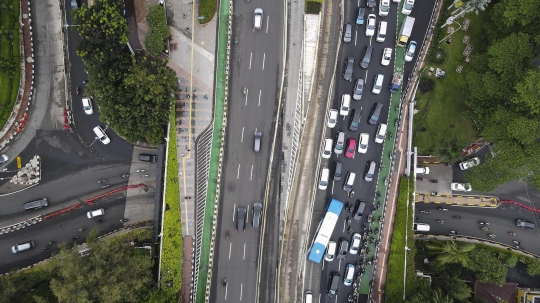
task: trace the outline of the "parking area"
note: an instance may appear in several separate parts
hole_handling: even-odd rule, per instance
[[[452,167],[445,164],[430,164],[428,165],[422,164],[417,167],[425,167],[429,168],[429,174],[417,174],[416,192],[422,194],[427,194],[436,193],[440,195],[451,195],[452,193],[450,185],[453,179]]]

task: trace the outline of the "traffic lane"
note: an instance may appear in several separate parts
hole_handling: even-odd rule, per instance
[[[519,228],[515,223],[517,219],[526,220],[532,222],[538,222],[538,216],[522,209],[505,209],[499,208],[455,207],[443,205],[429,204],[416,205],[415,209],[415,216],[421,218],[420,222],[429,224],[431,228],[430,234],[444,234],[449,235],[451,230],[457,231],[461,235],[475,237],[498,242],[514,246],[513,240],[521,242],[523,249],[536,254],[540,254],[540,243],[539,230],[535,229]],[[490,231],[483,231],[479,222],[488,222]],[[431,214],[420,213],[420,210],[430,210]],[[447,208],[449,211],[441,211],[437,209],[440,207]],[[516,237],[507,234],[510,232],[516,232]],[[492,239],[488,234],[495,234],[496,238]],[[460,220],[454,219],[453,216],[461,216]],[[444,224],[437,223],[437,220],[444,220]]]
[[[67,243],[71,246],[73,242],[72,238],[78,236],[77,243],[82,244],[85,238],[94,227],[98,228],[101,234],[105,234],[116,230],[122,226],[120,222],[124,215],[125,201],[125,197],[118,197],[117,199],[103,203],[99,202],[92,205],[85,205],[61,216],[54,217],[43,221],[39,223],[12,233],[4,234],[0,239],[0,273],[4,273],[17,268],[22,268],[34,264],[50,257],[53,251],[57,250],[60,243]],[[11,253],[11,248],[15,243],[20,243],[32,240],[35,242],[35,248],[27,251],[16,254]],[[100,218],[105,218],[105,222],[99,223],[95,220],[87,219],[86,212],[99,208],[104,208],[106,214]],[[41,248],[45,247],[49,241],[53,241],[52,249],[42,251]],[[83,232],[79,232],[79,228],[87,228]]]
[[[430,20],[435,4],[436,0],[426,0],[420,5],[415,6],[411,12],[410,16],[415,18],[414,27],[409,41],[413,40],[417,42],[418,44],[416,52],[413,61],[405,64],[403,82],[403,88],[408,84],[408,75],[412,72],[415,65],[419,57],[418,55],[421,49],[424,38],[427,34],[429,28],[429,24]],[[432,46],[436,45],[439,41],[432,41]],[[429,38],[431,37],[426,37],[426,42]],[[457,40],[453,43],[459,43]]]

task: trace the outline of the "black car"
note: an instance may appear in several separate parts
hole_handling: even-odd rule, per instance
[[[253,227],[258,227],[260,223],[261,219],[262,209],[262,204],[260,203],[254,203],[253,210],[253,214],[252,221]]]
[[[138,158],[140,162],[141,161],[145,162],[156,163],[158,159],[159,158],[155,155],[145,154],[140,154]]]
[[[349,244],[348,240],[345,238],[340,238],[339,247],[337,257],[339,259],[345,259],[346,255],[348,250]]]
[[[334,179],[336,181],[340,181],[342,177],[342,162],[338,161],[335,161]]]
[[[247,210],[246,208],[239,207],[237,211],[237,225],[236,227],[238,231],[245,231],[246,220]]]

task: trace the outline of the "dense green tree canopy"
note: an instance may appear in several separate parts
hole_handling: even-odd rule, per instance
[[[122,15],[121,0],[97,0],[92,7],[84,6],[74,11],[74,16],[83,40],[78,46],[77,51],[82,58],[88,71],[89,80],[85,94],[92,96],[99,108],[100,120],[108,125],[117,133],[131,142],[136,142],[142,140],[155,145],[163,142],[166,135],[166,126],[169,121],[169,113],[172,105],[174,88],[176,81],[175,73],[159,58],[149,58],[143,55],[132,56],[127,46],[127,23]]]

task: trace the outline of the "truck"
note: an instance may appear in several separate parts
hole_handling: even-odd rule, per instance
[[[398,91],[402,83],[403,77],[404,76],[400,73],[394,73],[393,76],[391,83],[389,88],[390,92],[394,93]]]
[[[407,16],[403,22],[398,38],[397,42],[397,46],[405,47],[408,41],[408,40],[411,35],[413,27],[415,20],[415,18],[408,16]]]

